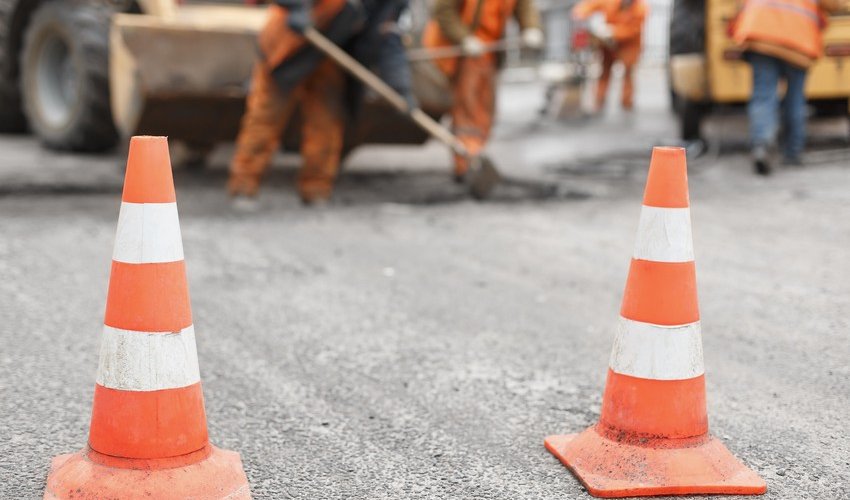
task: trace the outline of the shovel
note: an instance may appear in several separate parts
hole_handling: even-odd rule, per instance
[[[400,112],[406,114],[418,125],[433,137],[447,145],[455,154],[467,158],[470,163],[470,170],[466,177],[470,193],[475,199],[484,199],[488,197],[501,179],[500,175],[493,162],[487,157],[481,154],[473,155],[455,135],[424,112],[421,108],[411,107],[404,97],[394,90],[376,75],[339,47],[312,26],[307,26],[303,33],[304,37],[319,50],[381,96]]]

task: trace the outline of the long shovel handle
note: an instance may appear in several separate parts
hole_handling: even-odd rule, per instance
[[[470,156],[463,144],[446,128],[432,118],[419,108],[411,108],[405,98],[388,85],[380,78],[327,38],[313,27],[307,27],[304,32],[305,38],[318,49],[336,62],[358,79],[376,92],[401,113],[409,114],[412,120],[434,137],[446,144],[457,154],[464,156]]]
[[[453,46],[411,49],[407,51],[407,57],[410,62],[459,57],[465,55],[462,47],[458,45]],[[521,41],[515,40],[504,39],[493,43],[485,44],[482,53],[489,53],[505,51],[515,47],[517,48],[521,47]]]

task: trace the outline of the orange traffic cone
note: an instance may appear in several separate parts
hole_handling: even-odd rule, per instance
[[[652,155],[634,253],[623,297],[620,326],[611,355],[599,423],[581,433],[546,437],[545,447],[571,470],[594,496],[611,497],[686,494],[760,494],[766,492],[766,483],[731,454],[721,442],[708,435],[703,360],[690,221],[685,152],[682,148],[654,148]]]
[[[134,137],[131,141],[112,264],[93,405],[88,448],[78,453],[54,457],[43,498],[200,499],[250,499],[250,490],[238,453],[216,448],[209,443],[176,202],[166,137]]]

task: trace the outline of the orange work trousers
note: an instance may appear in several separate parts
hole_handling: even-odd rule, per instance
[[[453,131],[471,154],[476,155],[482,150],[490,134],[493,122],[495,107],[495,94],[496,60],[492,53],[477,57],[465,57],[459,60],[453,83],[453,106],[451,113]],[[455,174],[462,177],[469,168],[468,159],[455,154]]]
[[[344,130],[344,77],[341,69],[330,60],[323,60],[313,73],[290,92],[284,93],[274,81],[268,68],[260,62],[253,69],[252,84],[247,100],[247,107],[236,143],[236,151],[231,163],[228,189],[232,195],[256,195],[262,177],[268,168],[274,153],[278,150],[281,137],[297,105],[300,104],[302,117],[301,146],[302,165],[299,172],[297,182],[299,194],[305,202],[329,198],[339,166]]]
[[[608,90],[613,65],[619,60],[623,65],[624,70],[623,77],[623,85],[621,97],[621,104],[624,109],[630,110],[633,106],[633,95],[634,91],[633,76],[633,71],[637,61],[640,50],[640,43],[625,43],[613,49],[607,48],[602,48],[602,71],[597,86],[596,101],[597,109],[601,111],[604,107]]]

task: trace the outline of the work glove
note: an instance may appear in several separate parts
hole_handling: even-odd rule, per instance
[[[538,28],[529,28],[522,30],[521,35],[523,45],[528,48],[533,49],[539,49],[543,46],[544,36],[542,30]]]
[[[312,20],[311,9],[306,5],[302,5],[297,8],[291,8],[288,13],[287,20],[287,26],[294,31],[300,34],[304,34],[305,30],[313,25]]]
[[[614,45],[613,32],[611,25],[606,22],[603,14],[594,14],[587,22],[588,30],[592,36],[600,41],[605,45],[611,47]]]
[[[482,55],[485,51],[486,48],[484,43],[477,37],[473,35],[469,35],[464,37],[462,41],[462,48],[464,55],[473,57]]]
[[[289,15],[286,19],[286,25],[294,32],[303,34],[309,27],[313,25],[313,20],[309,10],[302,10],[293,10],[289,11]]]

